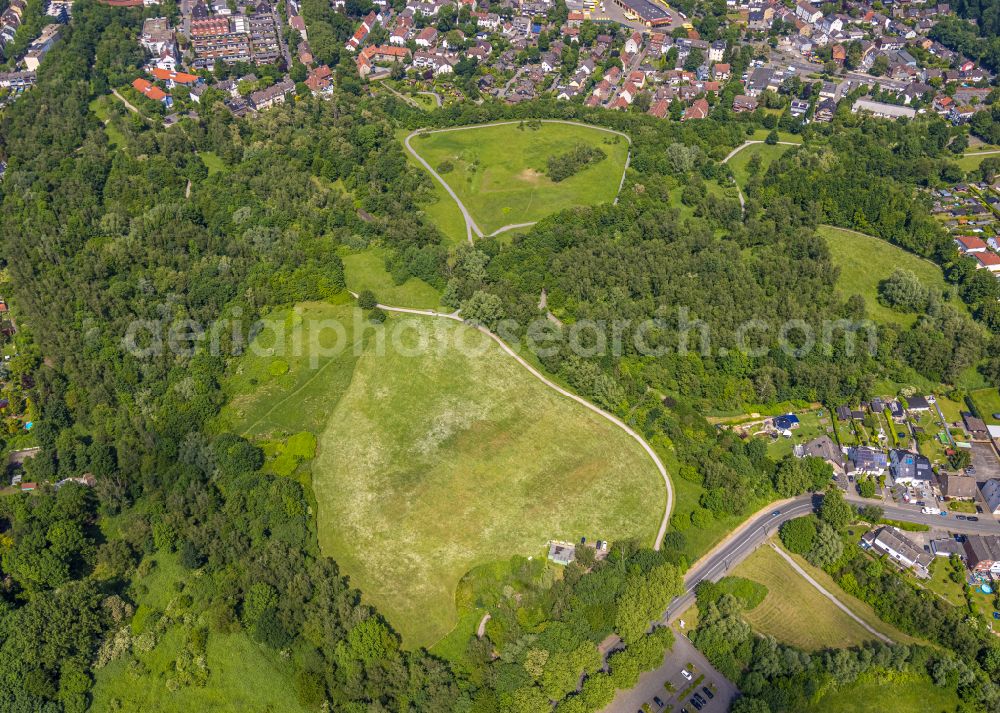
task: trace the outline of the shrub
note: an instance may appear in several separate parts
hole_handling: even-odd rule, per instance
[[[812,517],[803,517],[791,520],[783,524],[779,531],[779,535],[785,547],[791,552],[805,556],[812,548],[816,537],[816,527]]]

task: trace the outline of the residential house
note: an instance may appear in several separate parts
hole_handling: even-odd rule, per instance
[[[884,452],[879,449],[865,446],[861,446],[848,449],[848,472],[879,476],[884,474],[888,467],[888,460]]]
[[[757,109],[758,103],[754,97],[743,95],[738,95],[734,97],[732,109],[737,113],[751,112]]]
[[[930,462],[927,458],[921,455],[900,449],[892,449],[889,456],[890,470],[895,482],[902,485],[919,486],[927,486],[931,484],[934,477]]]
[[[249,98],[250,102],[255,109],[259,111],[281,104],[285,103],[286,96],[293,93],[295,89],[295,85],[291,80],[287,78],[267,88],[251,93]]]
[[[973,254],[977,261],[976,269],[985,269],[993,273],[997,273],[1000,272],[1000,255],[990,252],[978,252]]]
[[[138,78],[132,82],[133,88],[137,91],[153,101],[157,101],[162,103],[169,108],[172,104],[172,98],[162,90],[145,79]]]
[[[987,427],[984,421],[970,412],[961,412],[961,415],[965,429],[969,434],[972,440],[977,441],[989,441],[990,439]]]
[[[894,119],[901,118],[907,118],[911,119],[916,115],[916,111],[912,108],[879,102],[868,99],[857,99],[852,107],[852,113],[864,113],[873,115],[880,118]]]
[[[946,473],[941,473],[938,478],[942,494],[945,498],[956,500],[972,500],[976,498],[978,491],[978,487],[975,478],[969,476]]]
[[[989,479],[980,486],[980,493],[988,511],[995,515],[1000,514],[1000,479]]]
[[[964,543],[967,565],[973,572],[1000,574],[1000,536],[994,535],[968,535]]]
[[[694,101],[691,106],[686,109],[682,114],[681,121],[704,119],[708,116],[710,109],[708,102],[703,98]]]
[[[436,29],[432,27],[426,27],[418,33],[415,39],[415,44],[419,47],[429,48],[435,45],[438,33]]]
[[[822,12],[812,4],[803,0],[799,0],[796,5],[795,12],[795,16],[799,18],[804,22],[811,24],[817,23],[823,16]]]
[[[912,569],[919,576],[925,578],[929,576],[929,568],[934,556],[925,551],[896,528],[885,526],[866,534],[863,539],[876,552],[887,555],[890,559],[907,569]]]
[[[845,462],[843,453],[829,436],[822,435],[804,444],[799,445],[794,448],[794,455],[801,458],[808,457],[815,457],[820,458],[831,465],[835,473],[842,474],[845,470]]]

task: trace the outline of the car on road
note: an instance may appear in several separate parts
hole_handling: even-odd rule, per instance
[[[926,502],[924,501],[917,501],[915,504],[915,505],[923,507],[924,506],[926,506]]]
[[[958,515],[957,514],[956,519],[959,520],[963,521],[968,519],[968,517],[964,515]]]
[[[771,513],[772,516],[778,516],[782,513],[781,512],[780,510],[776,510]]]
[[[653,699],[654,703],[661,709],[665,706],[663,702],[658,696],[654,696]]]
[[[968,515],[967,520],[973,522],[978,522],[979,520],[980,519],[976,516],[969,516]]]
[[[691,681],[693,677],[692,678],[692,674],[685,669],[681,669],[681,674],[687,681]]]
[[[929,515],[934,515],[941,514],[941,512],[938,508],[929,506],[925,506],[921,509],[922,514]]]
[[[702,690],[707,697],[709,699],[715,698],[714,697],[714,693],[706,686],[702,686]]]

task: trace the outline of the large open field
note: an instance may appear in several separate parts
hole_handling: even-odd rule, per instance
[[[456,323],[417,317],[393,318],[406,331],[402,349],[368,350],[358,360],[350,386],[330,416],[313,470],[314,488],[319,507],[319,542],[403,634],[407,645],[432,645],[456,624],[455,593],[459,580],[472,566],[514,554],[541,555],[548,539],[637,537],[651,543],[661,517],[665,496],[662,481],[650,460],[632,439],[605,420],[546,388],[480,332]]]
[[[319,451],[311,466],[320,544],[403,635],[407,646],[433,645],[458,624],[455,599],[458,582],[473,567],[517,554],[542,556],[548,539],[635,537],[651,544],[662,516],[665,498],[662,478],[639,445],[611,423],[545,387],[481,332],[453,321],[417,316],[391,316],[381,332],[365,321],[353,306],[310,303],[276,313],[272,324],[286,326],[281,345],[266,331],[226,377],[229,402],[215,425],[272,442],[306,430],[318,435]],[[317,325],[323,327],[318,350],[309,348]],[[341,335],[328,325],[342,324]],[[305,330],[295,338],[292,326]],[[333,350],[335,338],[344,348]]]
[[[812,651],[830,647],[845,647],[859,644],[875,638],[856,622],[839,609],[798,573],[770,547],[765,545],[759,548],[733,570],[732,574],[759,582],[769,589],[762,603],[744,615],[756,632],[773,636],[780,641]]]
[[[834,262],[841,269],[837,285],[844,295],[859,294],[864,297],[868,313],[875,322],[908,326],[916,320],[916,314],[901,312],[882,305],[878,301],[878,284],[890,276],[897,267],[914,272],[925,286],[944,290],[946,286],[941,269],[936,265],[878,238],[830,226],[820,226],[816,231],[828,242]],[[963,311],[968,310],[960,300],[953,300],[950,304]]]
[[[442,175],[469,210],[482,231],[488,234],[506,225],[537,221],[552,213],[575,206],[611,202],[616,195],[622,176],[628,151],[628,143],[624,138],[596,128],[574,125],[543,123],[539,129],[521,128],[519,124],[489,125],[420,135],[411,139],[411,146],[436,170],[445,162],[450,162],[454,169]],[[553,182],[546,174],[548,158],[566,153],[581,144],[601,148],[608,156],[560,182]],[[427,207],[428,215],[433,219],[446,215],[450,227],[455,216],[441,208]]]

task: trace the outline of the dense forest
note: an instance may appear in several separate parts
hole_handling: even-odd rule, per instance
[[[722,158],[758,125],[720,108],[711,120],[681,124],[544,100],[516,107],[467,104],[428,114],[364,91],[349,59],[337,66],[337,90],[328,101],[305,99],[247,120],[237,119],[208,93],[196,120],[168,128],[113,118],[123,142],[115,147],[88,104],[134,77],[143,58],[133,39],[145,13],[79,0],[72,23],[39,72],[38,85],[6,110],[0,130],[0,153],[9,165],[0,190],[0,231],[11,302],[24,322],[11,375],[25,389],[40,453],[25,464],[25,479],[43,483],[93,473],[94,489],[72,484],[0,500],[0,696],[12,711],[83,711],[88,705],[95,669],[138,648],[128,625],[137,598],[136,573],[145,557],[167,553],[199,578],[185,612],[190,659],[203,658],[206,637],[238,630],[264,648],[289,653],[298,700],[311,709],[530,711],[558,703],[559,710],[596,711],[658,661],[671,642],[669,631],[646,629],[678,591],[687,562],[684,530],[750,510],[770,497],[821,489],[831,474],[819,461],[770,460],[763,442],[717,431],[702,414],[791,399],[836,402],[870,396],[877,378],[919,374],[942,380],[978,363],[997,381],[995,292],[957,262],[911,189],[939,180],[948,167],[946,134],[936,122],[896,125],[853,121],[841,139],[817,133],[809,147],[792,152],[751,184],[745,218],[737,201],[705,190],[706,183],[731,181]],[[509,317],[525,328],[538,316],[541,291],[563,323],[653,320],[652,356],[627,343],[621,353],[582,357],[565,346],[538,356],[544,366],[593,401],[629,420],[669,461],[676,476],[703,487],[699,503],[673,519],[661,553],[617,542],[605,561],[572,564],[559,581],[549,581],[530,564],[515,562],[503,583],[517,599],[486,587],[476,595],[496,613],[483,639],[469,638],[464,668],[401,646],[397,634],[317,547],[308,486],[262,472],[262,450],[234,433],[209,435],[206,426],[225,400],[219,381],[253,321],[275,306],[334,297],[346,288],[339,248],[385,247],[388,271],[399,284],[414,276],[442,290],[448,303],[487,326]],[[395,133],[399,129],[530,117],[579,118],[628,132],[633,140],[632,166],[619,204],[571,211],[547,219],[506,245],[490,238],[451,253],[419,207],[433,200],[429,177],[408,167]],[[739,328],[751,319],[820,329],[824,321],[862,320],[864,300],[839,295],[829,249],[813,230],[822,221],[865,230],[940,262],[979,323],[944,306],[926,309],[917,331],[881,330],[876,353],[835,347],[793,357],[772,329],[743,345]],[[304,2],[314,40],[337,63],[345,27],[337,15]],[[604,662],[596,645],[614,633],[625,643]],[[208,350],[193,325],[221,336],[220,351]],[[915,665],[912,652],[879,652],[900,665]],[[712,335],[710,351],[694,345],[703,327]]]

